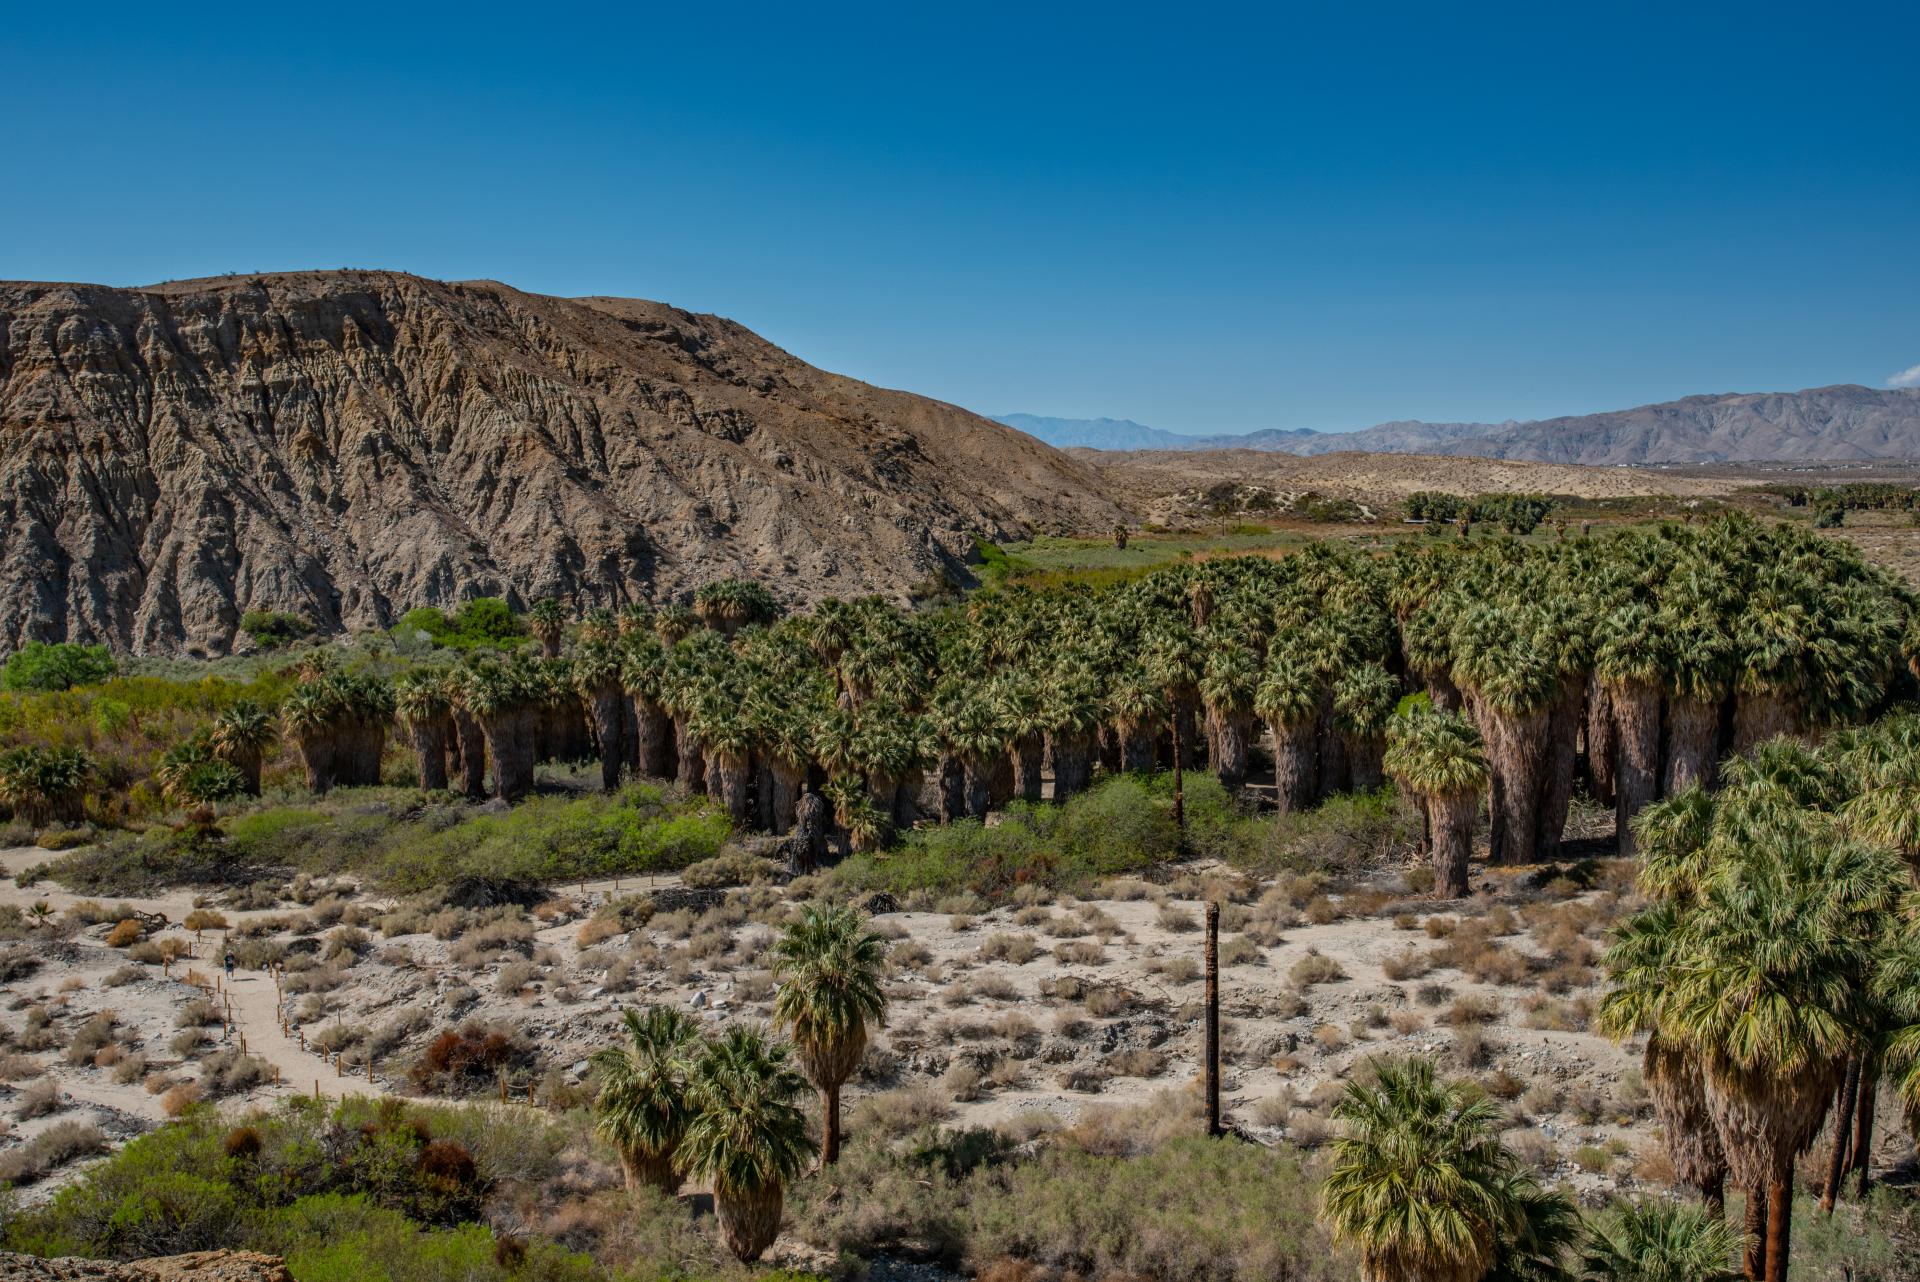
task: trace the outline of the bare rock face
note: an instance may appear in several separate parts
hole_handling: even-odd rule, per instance
[[[877,591],[902,599],[912,583],[941,572],[964,581],[975,535],[999,541],[1044,532],[1102,532],[1120,517],[1085,464],[961,408],[818,371],[727,320],[637,300],[536,297],[490,282],[446,283],[389,273],[334,272],[184,282],[137,290],[66,284],[0,284],[0,650],[33,638],[103,642],[131,652],[226,653],[246,609],[292,610],[327,630],[387,626],[416,604],[451,606],[473,596],[558,597],[577,610],[673,597],[721,576],[758,577],[791,602]]]
[[[0,1252],[0,1280],[24,1282],[294,1282],[280,1258],[252,1252],[217,1250],[125,1262],[69,1258],[50,1259]]]

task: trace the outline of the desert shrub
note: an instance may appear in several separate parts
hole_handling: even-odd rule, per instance
[[[1220,942],[1218,952],[1219,965],[1230,966],[1258,963],[1263,958],[1260,948],[1252,941],[1243,936],[1232,936]]]
[[[443,1094],[463,1093],[492,1086],[501,1074],[530,1070],[536,1058],[532,1046],[516,1031],[471,1022],[458,1030],[444,1031],[424,1050],[409,1071],[410,1080],[422,1091]]]
[[[105,938],[105,943],[110,947],[125,948],[141,940],[144,935],[144,928],[138,920],[128,919],[117,923]]]
[[[97,684],[112,676],[117,669],[107,646],[57,642],[30,641],[9,656],[0,672],[0,688],[9,691],[58,692],[77,686]]]
[[[1428,973],[1432,965],[1425,955],[1412,948],[1406,948],[1382,961],[1382,970],[1387,979],[1397,981],[1418,978]]]
[[[977,956],[981,961],[1003,960],[1018,965],[1026,964],[1039,954],[1038,944],[1032,936],[1022,934],[996,933],[987,937],[980,946]]]
[[[17,1094],[13,1112],[17,1119],[25,1121],[52,1114],[65,1107],[57,1084],[48,1078],[42,1078],[21,1089]]]
[[[67,1063],[78,1067],[93,1063],[96,1055],[114,1042],[117,1029],[117,1019],[111,1012],[103,1012],[94,1016],[76,1032],[66,1051]]]
[[[212,1098],[249,1091],[273,1081],[273,1069],[265,1060],[255,1055],[242,1053],[236,1045],[214,1051],[199,1062],[199,1085],[201,1098]]]
[[[39,1077],[45,1071],[43,1065],[32,1057],[14,1052],[0,1052],[0,1082],[14,1082]]]
[[[1104,949],[1097,943],[1091,941],[1075,940],[1057,944],[1052,951],[1056,959],[1063,964],[1072,964],[1096,966],[1104,964],[1106,957]]]
[[[68,850],[81,846],[94,839],[93,831],[86,828],[50,828],[39,833],[35,841],[36,845],[43,849],[56,852]]]
[[[1289,977],[1296,986],[1303,988],[1346,979],[1345,972],[1334,959],[1311,949],[1289,969]]]
[[[683,869],[681,875],[684,885],[698,889],[717,889],[741,886],[774,879],[780,869],[773,861],[736,850],[727,850],[712,858],[690,864]]]
[[[966,1251],[975,1269],[1005,1257],[1087,1276],[1238,1282],[1282,1277],[1309,1282],[1344,1277],[1315,1222],[1314,1185],[1292,1152],[1193,1137],[1176,1140],[1134,1158],[1101,1157],[1052,1147],[1038,1160],[976,1175]]]
[[[0,1182],[22,1185],[32,1184],[57,1168],[77,1158],[103,1152],[107,1147],[105,1134],[90,1123],[69,1120],[54,1124],[20,1146],[0,1155]]]
[[[849,1129],[855,1132],[870,1130],[882,1136],[897,1138],[945,1120],[952,1112],[947,1096],[935,1086],[919,1086],[893,1090],[869,1096],[856,1105],[849,1120]]]

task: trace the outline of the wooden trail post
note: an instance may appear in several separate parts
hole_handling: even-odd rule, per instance
[[[1218,1136],[1222,1133],[1220,1097],[1220,1039],[1218,973],[1218,939],[1219,905],[1217,901],[1209,901],[1205,908],[1205,1090],[1208,1136]]]

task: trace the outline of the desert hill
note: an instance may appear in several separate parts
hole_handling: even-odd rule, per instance
[[[1501,424],[1398,421],[1353,432],[1319,432],[1305,429],[1261,431],[1243,435],[1181,436],[1125,420],[1078,420],[1007,415],[1001,419],[1054,444],[1114,450],[1257,450],[1302,455],[1361,452],[1458,456],[1587,465],[1708,464],[1728,462],[1893,460],[1920,458],[1920,389],[1874,389],[1853,384],[1790,392],[1700,395],[1626,410]]]
[[[1024,435],[957,407],[816,370],[732,321],[632,299],[538,297],[489,281],[446,283],[393,273],[342,271],[212,279],[132,289],[75,284],[0,283],[0,650],[32,638],[102,641],[133,651],[225,652],[246,609],[296,610],[326,629],[386,625],[408,608],[483,594],[561,598],[575,611],[673,595],[729,574],[761,578],[790,600],[878,591],[900,597],[911,583],[940,571],[963,576],[974,539],[1107,529],[1118,516],[1089,468]]]

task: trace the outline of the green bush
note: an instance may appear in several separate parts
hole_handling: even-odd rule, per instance
[[[64,691],[76,686],[97,684],[112,676],[116,670],[114,660],[105,645],[88,646],[64,642],[52,643],[31,641],[10,656],[0,671],[0,689],[12,691]]]
[[[308,635],[313,631],[313,625],[305,616],[287,612],[256,610],[243,613],[239,626],[260,648],[268,650],[279,648]]]
[[[423,634],[436,646],[454,649],[497,648],[518,643],[526,637],[526,630],[522,622],[501,598],[481,597],[466,602],[451,616],[436,607],[420,607],[407,612],[393,631],[397,634]]]

